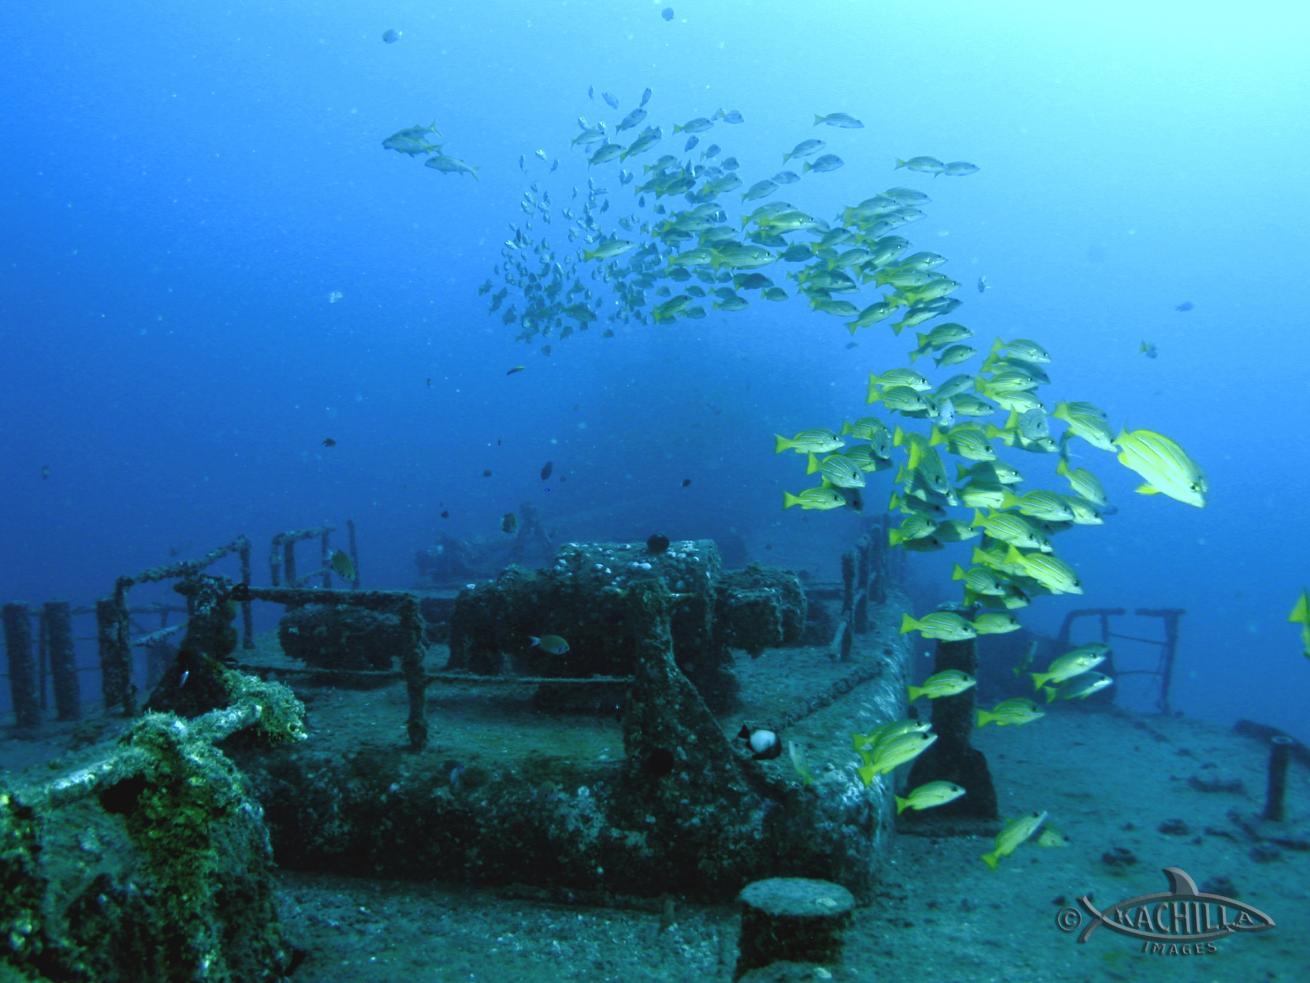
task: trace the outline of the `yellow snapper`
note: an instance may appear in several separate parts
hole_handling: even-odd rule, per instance
[[[1115,442],[1110,428],[1104,417],[1095,412],[1090,412],[1076,404],[1061,402],[1050,415],[1067,423],[1071,432],[1099,449],[1113,452],[1115,448]]]
[[[1074,649],[1054,659],[1045,672],[1030,674],[1034,682],[1034,688],[1038,689],[1049,683],[1059,683],[1087,672],[1103,662],[1110,653],[1109,647],[1103,643],[1092,643]]]
[[[979,710],[977,716],[979,729],[989,723],[994,723],[998,726],[1020,725],[1035,721],[1045,716],[1045,712],[1040,709],[1035,702],[1026,698],[1017,697],[1003,700],[990,710]]]
[[[887,773],[919,756],[936,741],[937,735],[929,731],[908,733],[876,744],[872,751],[862,751],[863,764],[858,770],[861,778],[866,786],[871,784],[874,775]]]
[[[825,481],[831,485],[843,488],[860,488],[866,485],[864,476],[858,464],[851,459],[841,454],[830,454],[820,459],[815,453],[809,453],[806,474],[820,473]]]
[[[803,490],[798,494],[794,494],[784,491],[783,508],[790,508],[798,505],[804,510],[828,510],[842,507],[848,504],[847,499],[834,488],[829,486],[819,486]]]
[[[1079,496],[1096,506],[1103,508],[1108,504],[1108,498],[1101,483],[1091,472],[1081,468],[1070,468],[1067,459],[1062,456],[1056,468],[1057,474],[1065,477],[1073,491]]]
[[[958,669],[947,669],[927,677],[921,686],[911,686],[907,688],[909,701],[913,702],[922,696],[933,699],[956,695],[976,685],[975,678]]]
[[[1135,490],[1143,494],[1164,494],[1181,502],[1198,507],[1205,507],[1206,480],[1202,472],[1177,443],[1162,435],[1148,430],[1122,431],[1114,440],[1120,451],[1118,461],[1147,480]]]
[[[1047,702],[1052,702],[1057,699],[1068,700],[1084,699],[1093,694],[1113,684],[1114,680],[1110,676],[1097,672],[1087,672],[1071,678],[1055,687],[1047,687],[1045,690]]]
[[[979,635],[1008,633],[1018,630],[1022,627],[1018,619],[1014,616],[1005,612],[982,612],[974,617],[972,624]]]
[[[933,611],[916,620],[907,613],[903,614],[900,630],[901,635],[913,631],[919,631],[922,637],[950,641],[961,641],[976,638],[977,632],[971,623],[958,613],[949,611]]]
[[[802,453],[825,454],[843,447],[846,442],[829,430],[814,429],[802,431],[789,439],[775,433],[775,454],[789,449]]]
[[[996,869],[1001,858],[1008,856],[1033,835],[1046,819],[1047,811],[1033,812],[1008,820],[995,838],[994,849],[980,856],[992,870]]]
[[[919,785],[903,797],[895,796],[898,815],[907,809],[920,810],[937,807],[944,805],[964,795],[967,791],[962,787],[951,782],[938,780]]]
[[[1053,555],[1042,552],[1023,554],[1012,544],[1006,554],[1006,564],[1021,569],[1024,576],[1030,577],[1051,593],[1060,594],[1082,594],[1083,589],[1075,571],[1071,566]]]
[[[1303,647],[1303,654],[1306,658],[1310,658],[1310,593],[1304,589],[1288,618],[1289,623],[1298,623],[1302,625],[1301,634],[1301,639]]]

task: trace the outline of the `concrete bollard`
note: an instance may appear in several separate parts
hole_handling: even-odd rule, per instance
[[[780,877],[751,882],[741,891],[742,919],[739,952],[734,979],[738,979],[748,971],[780,961],[833,964],[840,961],[845,933],[853,919],[854,897],[841,885],[822,880]]]

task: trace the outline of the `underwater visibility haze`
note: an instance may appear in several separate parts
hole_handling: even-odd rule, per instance
[[[1155,713],[1154,679],[1160,623],[1135,609],[1182,609],[1170,709],[1221,728],[1247,718],[1310,742],[1310,627],[1302,592],[1310,587],[1310,358],[1305,106],[1310,105],[1309,9],[1288,2],[1182,3],[599,2],[155,4],[10,4],[0,15],[7,131],[0,199],[0,474],[0,601],[90,603],[120,576],[250,535],[262,583],[265,544],[277,531],[353,519],[367,587],[411,588],[415,553],[439,539],[498,540],[516,533],[525,510],[577,540],[716,539],[737,557],[830,580],[840,550],[886,513],[918,608],[903,612],[912,649],[1023,627],[1053,637],[1070,609],[1118,609],[1115,700],[1128,711]],[[1085,698],[1097,660],[1046,669],[1050,700]],[[923,751],[865,742],[865,783]],[[1018,818],[984,859],[994,868],[1040,827]],[[901,788],[902,809],[937,808],[960,792]],[[535,646],[563,655],[570,626],[541,625]],[[992,707],[988,723],[1027,725],[1032,704]]]

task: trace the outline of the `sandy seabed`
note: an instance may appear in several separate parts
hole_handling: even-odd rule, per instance
[[[1028,842],[992,872],[980,859],[992,840],[982,835],[943,835],[925,824],[897,837],[877,897],[857,910],[841,964],[826,966],[777,965],[751,974],[749,980],[1058,981],[1206,980],[1227,983],[1310,979],[1310,852],[1252,841],[1237,820],[1255,820],[1264,803],[1267,750],[1258,742],[1204,722],[1070,706],[1030,725],[976,731],[976,743],[989,758],[1004,817],[1038,808],[1071,840],[1068,847],[1045,849]],[[454,983],[565,983],[569,981],[724,981],[732,979],[738,924],[737,910],[663,899],[613,907],[571,906],[518,890],[483,890],[283,872],[280,876],[287,925],[308,956],[292,978],[299,983]],[[1268,914],[1278,924],[1272,930],[1234,935],[1203,956],[1143,954],[1141,943],[1100,928],[1083,945],[1057,925],[1057,914],[1088,893],[1102,909],[1114,902],[1166,890],[1163,867],[1182,867],[1201,885],[1226,878],[1225,893]],[[1310,775],[1294,762],[1289,776],[1287,820],[1274,835],[1291,842],[1310,840]],[[1188,779],[1218,777],[1241,780],[1245,792],[1201,792]]]

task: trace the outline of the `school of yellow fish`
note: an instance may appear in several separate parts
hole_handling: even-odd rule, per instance
[[[805,455],[807,475],[818,475],[817,485],[783,493],[783,507],[822,510],[862,508],[866,474],[896,467],[889,512],[899,518],[889,532],[891,546],[923,552],[973,540],[969,567],[955,564],[952,579],[962,582],[963,600],[955,609],[903,615],[900,631],[953,643],[1020,629],[1014,612],[1041,594],[1081,594],[1084,588],[1073,565],[1055,554],[1054,537],[1075,525],[1099,525],[1110,510],[1105,490],[1093,471],[1074,464],[1075,453],[1106,453],[1144,479],[1137,492],[1162,495],[1203,508],[1208,485],[1200,468],[1174,440],[1150,430],[1113,430],[1107,412],[1089,401],[1044,402],[1038,391],[1050,382],[1051,353],[1030,338],[995,339],[983,355],[970,327],[943,317],[961,303],[952,295],[961,285],[933,269],[943,257],[917,253],[868,273],[873,282],[894,288],[847,325],[851,330],[897,316],[892,331],[922,325],[905,366],[870,374],[866,402],[877,411],[834,427],[775,435],[774,452]],[[852,739],[860,761],[856,770],[865,785],[915,759],[935,743],[931,725],[909,717]],[[1114,683],[1111,677],[1093,670],[1110,655],[1106,645],[1085,645],[1056,657],[1045,671],[1028,674],[1047,703],[1083,699]],[[1046,812],[1034,812],[1007,820],[983,859],[991,869],[1045,826],[1036,842],[1042,846],[1065,846],[1067,837],[1046,825]],[[977,727],[1024,725],[1046,715],[1032,698],[1013,697],[977,714]],[[909,700],[954,697],[975,685],[975,679],[957,670],[944,670],[909,688]],[[898,812],[943,806],[968,792],[950,782],[930,782],[896,798]],[[1053,455],[1059,488],[1028,488],[1019,459]],[[937,383],[914,367],[926,355],[939,370],[955,372]],[[1304,596],[1291,615],[1310,641],[1310,616]],[[829,257],[828,270],[843,273],[841,260]],[[896,201],[895,189],[869,201]],[[876,251],[877,243],[861,239],[857,246]],[[972,372],[957,369],[970,363],[979,366]]]
[[[1015,611],[1042,594],[1082,594],[1083,586],[1073,565],[1055,554],[1054,537],[1075,525],[1095,525],[1110,511],[1107,495],[1094,472],[1073,462],[1083,443],[1143,477],[1137,492],[1162,495],[1201,508],[1206,503],[1204,473],[1174,440],[1147,429],[1114,431],[1107,413],[1092,402],[1058,401],[1053,406],[1038,396],[1053,356],[1036,340],[996,338],[983,353],[971,328],[946,320],[961,304],[960,283],[939,270],[947,258],[930,251],[912,251],[903,228],[923,217],[930,198],[922,190],[893,186],[823,219],[779,198],[784,189],[845,166],[827,144],[838,132],[864,129],[849,113],[816,114],[808,137],[781,153],[781,169],[748,185],[715,137],[743,115],[728,109],[674,124],[669,130],[647,122],[650,90],[621,118],[578,121],[573,149],[586,157],[587,179],[572,186],[567,198],[549,185],[561,162],[541,149],[519,157],[519,170],[532,178],[518,205],[526,217],[510,225],[492,276],[479,288],[492,312],[550,355],[550,342],[603,323],[606,337],[619,325],[706,318],[709,309],[738,312],[756,302],[776,303],[802,297],[811,310],[839,319],[850,334],[884,323],[897,335],[914,328],[908,365],[869,375],[867,404],[874,409],[836,427],[775,436],[775,452],[801,455],[815,485],[783,493],[783,508],[804,510],[862,509],[867,474],[896,468],[891,545],[916,552],[970,542],[970,563],[953,568],[964,602],[957,609],[903,615],[900,631],[955,642],[1019,629]],[[893,721],[870,734],[856,734],[857,772],[864,785],[914,760],[937,740],[930,726],[915,719]],[[1080,646],[1030,676],[1047,701],[1084,699],[1113,681],[1092,669],[1107,657],[1103,646]],[[441,171],[477,173],[429,141],[436,127],[412,127],[384,140],[384,147],[409,155],[431,154],[426,164]],[[984,859],[991,868],[1045,825],[1046,812],[1034,812],[1008,821]],[[1045,714],[1034,699],[1005,699],[991,710],[979,710],[976,726],[1024,725]],[[944,806],[967,791],[949,782],[930,782],[896,798],[897,812]],[[896,159],[894,166],[936,178],[965,176],[979,169],[972,163],[924,156]],[[973,678],[952,669],[935,675],[910,691],[910,699],[952,697],[974,686]],[[1027,488],[1023,467],[1001,458],[1052,455],[1060,488]],[[1310,616],[1304,594],[1290,620],[1301,623],[1310,656]],[[935,383],[914,366],[922,357],[949,377]],[[805,783],[814,780],[797,745],[791,758]],[[1048,826],[1036,842],[1051,847],[1068,841]],[[621,102],[609,92],[601,100],[619,118]],[[614,207],[625,188],[630,207]]]

